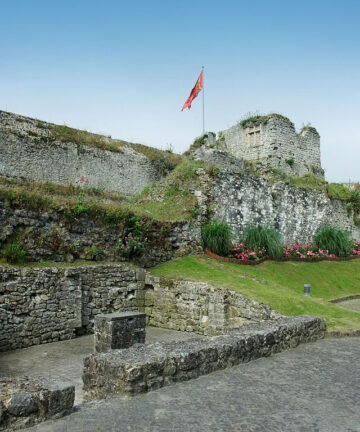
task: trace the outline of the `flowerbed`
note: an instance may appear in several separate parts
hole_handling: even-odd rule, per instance
[[[327,250],[323,250],[315,245],[308,245],[304,246],[296,244],[288,245],[284,246],[283,251],[283,256],[282,261],[296,261],[317,262],[325,260],[341,261],[360,258],[360,242],[354,242],[350,255],[343,257],[339,257],[331,253]],[[248,249],[245,243],[235,243],[233,247],[230,249],[228,257],[221,257],[206,249],[206,254],[215,259],[225,262],[229,262],[250,265],[254,265],[259,264],[270,258],[267,253],[266,249],[262,249],[258,248],[253,250]]]

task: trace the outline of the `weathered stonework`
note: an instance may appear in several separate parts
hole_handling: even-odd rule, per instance
[[[50,260],[71,262],[75,259],[93,259],[89,253],[92,245],[96,245],[99,252],[98,260],[122,261],[126,260],[120,254],[119,241],[123,239],[126,232],[122,226],[107,226],[86,215],[82,215],[72,220],[67,218],[63,211],[54,211],[50,213],[33,211],[22,208],[13,208],[6,202],[0,200],[0,245],[5,242],[16,233],[25,233],[26,250],[30,261]],[[188,222],[181,222],[161,224],[154,222],[148,229],[146,233],[148,240],[144,255],[137,258],[137,262],[145,267],[169,260],[173,257],[202,252],[202,248],[200,236],[200,226],[192,225]],[[52,238],[56,232],[56,241]]]
[[[314,174],[323,177],[323,170],[321,169],[320,150],[320,137],[315,128],[309,127],[303,128],[301,132],[297,133],[293,123],[285,117],[275,114],[270,114],[265,122],[249,123],[244,127],[239,123],[226,130],[220,132],[219,135],[222,139],[222,146],[232,155],[238,158],[243,158],[247,160],[257,160],[283,171],[291,175],[296,175],[301,176],[307,174]]]
[[[223,334],[225,330],[255,322],[280,319],[281,315],[272,310],[269,306],[256,302],[230,290],[218,288],[205,283],[182,280],[176,280],[147,276],[145,282],[145,312],[148,317],[149,325],[182,331],[192,332],[207,335]]]
[[[22,429],[33,425],[51,418],[56,418],[70,412],[73,406],[75,395],[75,390],[74,386],[67,386],[59,382],[52,380],[40,378],[34,378],[22,377],[20,378],[0,378],[0,431]]]
[[[89,186],[127,195],[138,193],[147,185],[161,178],[167,171],[161,163],[151,161],[144,155],[136,151],[128,145],[123,145],[120,152],[116,152],[58,140],[52,135],[50,124],[26,117],[6,112],[0,110],[0,176],[38,182],[49,182],[62,185],[78,184],[80,177],[85,175],[89,180]],[[109,143],[113,141],[109,138]]]
[[[134,312],[118,312],[110,314],[100,314],[95,316],[94,323],[94,352],[98,353],[110,351],[112,349],[119,349],[128,348],[137,343],[145,343],[145,334],[146,316],[144,313]]]
[[[55,268],[19,268],[0,267],[0,351],[5,351],[13,349],[74,338],[77,334],[81,334],[92,331],[94,317],[98,314],[119,311],[137,311],[144,303],[144,275],[141,269],[134,268],[120,264],[77,267]]]
[[[74,338],[78,335],[92,332],[94,319],[99,314],[130,311],[145,312],[150,325],[202,334],[220,334],[230,328],[254,322],[275,320],[281,317],[267,306],[248,299],[234,292],[191,281],[179,281],[146,277],[145,270],[126,264],[97,265],[72,267],[24,268],[0,267],[0,352],[50,342]]]
[[[345,204],[339,200],[332,200],[323,192],[315,190],[304,190],[281,182],[273,183],[265,178],[243,173],[239,173],[225,169],[219,172],[213,183],[214,217],[218,220],[222,220],[228,223],[236,237],[243,233],[244,229],[250,225],[261,225],[277,229],[282,235],[285,243],[298,242],[302,244],[313,241],[314,236],[319,227],[326,224],[333,225],[350,232],[353,238],[360,240],[360,228],[355,226],[352,213],[348,211]]]
[[[326,326],[324,318],[304,316],[284,318],[284,319],[275,323],[252,324],[238,329],[231,330],[229,334],[201,340],[196,339],[180,342],[157,343],[133,347],[125,350],[116,350],[103,354],[94,354],[85,358],[83,380],[84,384],[85,398],[89,399],[104,398],[114,394],[133,395],[157,389],[166,385],[195,378],[208,373],[261,357],[267,356],[304,343],[316,340],[324,336]]]

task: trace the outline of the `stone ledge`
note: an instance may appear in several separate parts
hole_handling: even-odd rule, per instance
[[[51,418],[56,418],[66,414],[72,409],[74,403],[75,393],[75,387],[67,385],[52,379],[36,378],[30,378],[25,376],[14,378],[0,378],[0,431],[5,430],[14,430],[28,427]]]
[[[231,330],[226,335],[213,337],[205,340],[191,339],[187,341],[149,344],[118,350],[103,354],[94,354],[85,358],[83,380],[86,400],[106,397],[114,394],[133,395],[157,389],[166,385],[195,378],[208,373],[282,351],[289,348],[293,348],[302,343],[314,341],[324,337],[326,326],[325,319],[318,317],[313,317],[305,316],[283,318],[275,323],[258,323]]]

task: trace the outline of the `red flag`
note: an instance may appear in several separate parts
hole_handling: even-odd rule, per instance
[[[190,109],[192,101],[196,98],[203,87],[203,71],[201,71],[200,75],[195,85],[191,91],[190,95],[184,104],[182,108],[182,111],[186,108]]]

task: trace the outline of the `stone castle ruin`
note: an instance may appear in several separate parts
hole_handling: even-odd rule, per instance
[[[326,192],[320,160],[320,138],[315,128],[305,128],[298,134],[290,120],[276,114],[250,118],[216,135],[210,133],[196,141],[186,157],[159,150],[0,111],[0,252],[2,257],[7,246],[23,248],[29,262],[43,262],[40,266],[24,266],[0,265],[0,352],[65,340],[95,333],[95,353],[87,355],[83,364],[83,389],[85,399],[103,398],[113,394],[135,395],[297,346],[324,337],[325,320],[316,316],[284,317],[268,306],[246,298],[239,293],[200,282],[154,277],[144,269],[176,257],[203,252],[201,225],[213,218],[227,222],[237,239],[249,224],[277,228],[286,243],[311,241],[316,230],[325,223],[338,226],[351,232],[353,238],[360,239],[360,228],[355,222],[355,214],[340,199],[331,199]],[[4,378],[0,370],[0,431],[10,427],[18,428],[68,413],[72,408],[79,387],[28,376]],[[147,325],[196,334],[201,337],[143,344],[145,336],[145,313]],[[125,255],[121,249],[131,232],[136,236],[137,230],[147,243],[137,256]],[[323,189],[302,189],[290,181],[308,174],[317,177]],[[169,203],[175,205],[180,202],[179,214],[170,216]],[[161,214],[161,204],[170,198],[167,204]]]
[[[297,134],[293,123],[287,118],[278,114],[271,114],[266,116],[257,116],[241,121],[228,129],[219,133],[220,138],[224,143],[224,148],[233,156],[251,161],[259,161],[276,169],[278,169],[290,175],[302,176],[308,174],[324,177],[324,172],[321,167],[320,154],[320,136],[314,127],[305,127]]]

